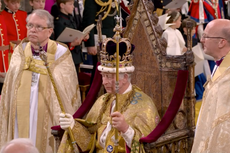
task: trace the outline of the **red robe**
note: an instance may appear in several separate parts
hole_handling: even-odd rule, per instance
[[[27,36],[26,21],[27,13],[24,11],[19,10],[15,13],[12,13],[8,12],[6,8],[0,13],[4,16],[5,20],[4,20],[7,27],[7,33],[9,42],[10,41],[19,41],[23,39]]]
[[[204,18],[204,22],[206,23],[207,22],[213,21],[212,20],[217,18],[215,14],[215,11],[212,5],[213,5],[213,4],[212,0],[203,0],[202,1],[203,7],[203,12],[199,12],[201,11],[200,9],[200,5],[199,7],[200,3],[198,2],[202,0],[200,0],[192,0],[190,5],[188,15],[197,22],[199,23],[200,21],[200,13],[203,14]],[[222,0],[218,0],[217,14],[218,16],[218,18],[224,18],[223,3],[223,1]],[[217,0],[214,0],[216,1],[217,1]]]
[[[0,13],[0,46],[4,46],[9,45],[9,43],[7,35],[7,30],[4,18]],[[8,49],[6,50],[0,50],[0,72],[7,72],[9,64],[8,63]]]

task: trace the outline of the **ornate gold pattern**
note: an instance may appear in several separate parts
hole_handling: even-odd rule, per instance
[[[101,62],[101,66],[112,68],[116,68],[116,55],[117,57],[116,52],[114,55],[110,55],[109,57],[107,50],[106,49],[107,43],[110,41],[114,41],[112,42],[116,43],[114,39],[110,38],[106,38],[103,43],[102,47],[102,51],[100,51]],[[123,42],[125,43],[127,47],[126,52],[123,56],[124,57],[120,57],[119,55],[119,68],[127,67],[132,66],[132,60],[133,56],[130,54],[131,50],[131,46],[132,47],[130,42],[129,39],[125,38],[121,38],[119,42],[119,43]]]
[[[11,62],[9,70],[6,77],[6,82],[4,82],[8,85],[3,87],[1,100],[0,111],[2,117],[3,117],[0,121],[0,147],[6,142],[12,140],[14,137],[14,129],[16,110],[16,104],[18,89],[20,87],[20,83],[24,69],[26,59],[24,53],[24,46],[28,43],[25,39],[14,51]],[[72,57],[68,49],[63,55],[52,63],[50,67],[52,72],[55,76],[55,80],[58,84],[58,88],[61,94],[61,98],[66,100],[65,101],[64,107],[68,110],[68,113],[73,114],[81,104],[79,88],[77,87],[78,85],[76,73],[71,73],[75,71],[74,69],[74,65],[72,61]],[[41,152],[52,152],[53,142],[53,138],[50,132],[51,131],[50,127],[58,124],[58,120],[60,109],[58,104],[57,99],[54,95],[54,92],[49,81],[47,81],[47,89],[45,94],[46,100],[45,98],[47,109],[44,109],[44,115],[45,113],[44,119],[45,121],[42,128],[36,130],[42,130],[41,135],[42,139],[40,139],[41,143],[41,147],[39,147]],[[64,46],[67,50],[67,45],[62,45],[62,49]],[[67,77],[69,79],[63,79]],[[69,86],[70,83],[73,86]],[[54,44],[57,45],[57,43]],[[62,84],[59,83],[62,82]]]
[[[131,6],[131,14],[127,23],[127,26],[123,35],[125,37],[129,38],[136,47],[135,55],[133,59],[133,65],[135,66],[135,70],[132,81],[143,89],[144,92],[151,96],[152,99],[156,100],[159,112],[161,112],[161,117],[165,112],[170,102],[172,96],[176,81],[177,74],[177,70],[189,70],[189,78],[188,85],[186,89],[185,97],[182,103],[181,108],[186,114],[185,118],[179,122],[184,122],[183,129],[177,130],[175,126],[171,125],[163,136],[164,140],[158,141],[161,137],[156,141],[155,145],[147,144],[144,147],[148,147],[147,152],[173,152],[189,152],[191,148],[193,139],[192,136],[193,132],[188,132],[191,130],[187,130],[183,135],[180,135],[180,131],[187,129],[191,129],[194,125],[193,110],[195,101],[194,94],[194,88],[193,59],[191,54],[187,54],[180,56],[170,56],[166,54],[167,41],[163,38],[161,36],[163,32],[161,28],[157,25],[158,21],[158,17],[153,11],[153,5],[151,1],[145,0],[138,0],[133,2]],[[174,133],[173,139],[171,139],[171,133]],[[157,94],[153,94],[155,90]],[[174,121],[177,123],[179,121]],[[140,67],[140,63],[142,63]]]
[[[104,2],[100,0],[95,0],[96,3],[100,6],[101,6],[101,9],[97,12],[96,17],[102,13],[103,13],[103,15],[102,20],[104,20],[107,16],[111,16],[109,14],[112,10],[115,11],[111,14],[115,15],[118,10],[118,5],[119,5],[117,1],[115,0],[109,0],[106,2]],[[116,7],[116,9],[113,8]]]
[[[101,111],[100,109],[100,114],[104,114],[105,111],[108,107],[109,102],[111,103],[114,99],[116,97],[112,98],[115,95],[109,94],[105,94],[103,99],[104,101],[104,106],[103,104]],[[135,94],[135,90],[133,89],[130,93],[129,91],[127,98],[123,104],[120,108],[120,110],[117,110],[121,113],[123,113],[127,108],[133,98],[134,94]],[[90,133],[94,133],[103,123],[102,124],[102,119],[103,115],[102,115],[100,116],[99,116],[96,122],[97,124],[93,126],[90,128],[89,129]]]
[[[226,114],[222,116],[221,116],[215,120],[214,121],[212,125],[212,128],[214,128],[220,124],[224,122],[225,122],[225,121],[230,119],[230,112]]]
[[[146,31],[148,36],[152,42],[151,42],[153,46],[155,55],[156,55],[159,63],[159,68],[163,70],[174,70],[185,69],[186,63],[193,63],[193,59],[192,56],[184,54],[184,55],[176,57],[176,59],[175,60],[175,56],[165,56],[166,54],[167,41],[163,38],[161,38],[161,36],[163,32],[161,28],[162,27],[157,26],[158,21],[158,17],[157,16],[153,11],[152,2],[151,2],[147,0],[141,0],[129,6],[133,9],[137,11],[135,13],[132,9],[131,12],[131,16],[127,24],[126,30],[124,33],[124,37],[130,38],[131,42],[132,42],[134,38],[134,34],[135,34],[137,29],[136,29],[139,23],[139,22],[143,22],[146,27]],[[166,64],[166,61],[170,63]]]
[[[119,112],[123,112],[123,114],[127,122],[135,131],[134,140],[137,141],[139,140],[141,136],[149,134],[156,125],[153,118],[159,115],[155,106],[149,97],[138,89],[133,86],[133,90],[125,94],[119,95],[118,110]],[[100,147],[98,138],[101,137],[102,132],[108,123],[111,119],[110,115],[111,111],[110,109],[113,101],[114,101],[113,95],[105,94],[96,101],[94,106],[87,115],[85,120],[81,120],[77,119],[78,123],[80,123],[85,126],[89,131],[87,132],[92,135],[96,133],[97,135],[97,142],[96,144],[97,152],[105,152],[107,148]],[[113,128],[108,134],[105,145],[107,146],[109,145],[114,146],[113,139],[114,141],[114,137],[115,132]],[[88,147],[85,140],[79,136],[83,130],[75,129],[78,131],[74,131],[75,127],[73,130],[77,141],[81,141]],[[119,145],[118,150],[125,153],[125,144],[124,140],[119,135]],[[65,137],[60,144],[65,146],[59,148],[65,148],[66,142],[67,144]],[[98,125],[94,126],[92,123],[96,124],[99,121]],[[100,124],[102,125],[96,129],[95,127],[98,126]],[[92,130],[88,129],[92,126],[93,126]],[[64,152],[64,150],[60,151],[60,153]],[[83,121],[88,121],[84,123]],[[133,95],[133,97],[130,96]],[[104,103],[107,102],[107,104]],[[104,110],[104,112],[101,111]]]
[[[32,71],[38,73],[45,75],[47,75],[47,71],[44,65],[44,62],[40,60],[35,59],[29,56],[30,57],[26,57],[26,59],[24,69],[27,69]]]

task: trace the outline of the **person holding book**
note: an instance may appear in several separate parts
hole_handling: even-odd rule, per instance
[[[74,0],[57,0],[57,5],[59,9],[60,12],[57,18],[54,19],[54,39],[56,40],[61,33],[63,32],[66,27],[74,29],[77,29],[77,24],[73,15],[72,15],[74,8]],[[69,46],[70,52],[71,50],[73,60],[76,68],[77,74],[79,71],[80,63],[84,62],[83,61],[83,56],[81,48],[81,43],[83,39],[88,39],[89,36],[88,35],[84,38],[80,38],[76,37],[76,39],[71,42],[63,42],[65,43]],[[79,30],[81,30],[80,28]]]
[[[29,12],[26,13],[28,14],[32,13],[33,10],[40,9],[44,9],[46,0],[29,0],[29,3],[32,8],[33,9]]]
[[[83,10],[82,6],[79,2],[81,1],[79,0],[74,0],[74,9],[72,13],[72,14],[74,17],[77,25],[77,29],[83,29],[82,24],[82,14]],[[50,10],[51,15],[55,18],[57,18],[59,15],[60,10],[56,2],[54,3],[53,4],[51,8],[51,12]]]

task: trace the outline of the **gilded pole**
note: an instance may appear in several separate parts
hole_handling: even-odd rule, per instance
[[[98,42],[96,45],[97,45],[97,58],[99,62],[100,60],[100,46],[103,42],[102,33],[101,27],[102,29],[102,16],[100,15],[99,14],[97,24],[96,28],[97,28]]]
[[[120,2],[119,0],[117,4],[116,2],[116,8],[118,13],[116,17],[115,16],[116,21],[116,25],[114,29],[115,33],[114,37],[113,37],[116,42],[116,81],[115,86],[116,94],[116,98],[115,111],[118,111],[118,102],[119,98],[118,100],[119,88],[119,63],[120,59],[119,54],[119,44],[121,37],[120,35],[122,31],[122,27],[119,25],[121,18],[120,13],[119,9],[120,11]],[[118,131],[119,130],[115,129],[115,140],[114,144],[115,148],[115,153],[118,153],[118,145],[119,147],[118,140]]]
[[[45,51],[44,51],[40,45],[38,46],[40,47],[39,54],[40,58],[44,61],[45,64],[44,65],[46,66],[48,73],[49,76],[54,89],[55,93],[57,97],[60,108],[63,114],[64,113],[65,115],[65,110],[59,94],[54,80],[51,72],[49,67],[49,63],[47,61],[47,56]],[[72,146],[74,148],[74,152],[77,153],[79,153],[79,150],[76,144],[76,140],[75,142],[74,137],[71,129],[69,126],[68,130],[67,130],[71,140]]]
[[[119,56],[119,43],[121,38],[120,33],[121,27],[119,25],[119,19],[120,19],[117,15],[116,20],[117,18],[117,23],[114,30],[116,31],[115,36],[114,34],[114,38],[116,42],[116,81],[115,86],[116,94],[116,98],[115,111],[119,110],[118,109],[118,102],[119,98],[118,100],[119,88],[119,59],[120,61]],[[116,128],[115,130],[115,140],[114,144],[115,148],[115,153],[118,153],[118,132]]]
[[[119,98],[118,100],[119,88],[119,63],[120,59],[119,54],[119,44],[121,37],[120,35],[122,31],[122,27],[119,25],[120,23],[121,18],[120,13],[120,0],[116,1],[115,1],[116,3],[115,4],[117,12],[117,16],[115,17],[116,23],[116,25],[114,29],[115,33],[114,37],[113,37],[116,42],[116,81],[115,86],[116,94],[116,98],[115,111],[118,111],[118,104]],[[115,140],[114,144],[115,148],[115,153],[118,153],[118,145],[119,147],[118,140],[118,131],[119,130],[115,129]]]

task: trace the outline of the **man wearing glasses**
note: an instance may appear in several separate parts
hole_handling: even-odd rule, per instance
[[[217,152],[226,153],[224,152],[229,152],[230,140],[229,142],[230,136],[230,78],[230,51],[230,21],[225,19],[215,19],[208,24],[201,39],[204,48],[204,52],[214,58],[216,65],[213,71],[211,78],[206,82],[205,87],[205,92],[202,100],[202,104],[196,128],[194,143],[192,150],[192,153],[208,152],[212,153]]]
[[[78,80],[77,76],[70,52],[67,46],[58,43],[49,39],[49,38],[53,31],[53,18],[48,11],[38,9],[33,12],[27,18],[27,39],[25,39],[15,48],[7,74],[3,88],[0,105],[0,148],[5,143],[15,138],[30,138],[35,146],[39,149],[39,152],[49,153],[53,153],[54,143],[50,128],[51,126],[59,124],[59,119],[60,107],[51,82],[49,75],[45,66],[39,55],[41,50],[46,52],[48,64],[61,99],[66,112],[72,114],[77,110],[80,105],[80,95],[78,85]]]

